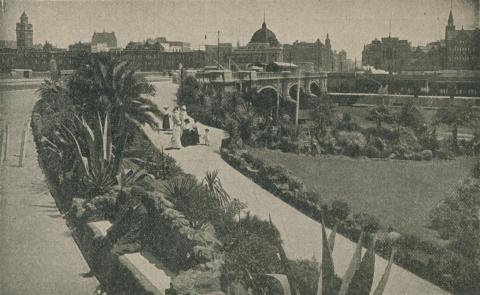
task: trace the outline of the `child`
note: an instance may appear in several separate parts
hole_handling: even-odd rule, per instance
[[[208,146],[210,145],[209,138],[209,130],[208,128],[206,129],[205,130],[203,137],[204,144]]]

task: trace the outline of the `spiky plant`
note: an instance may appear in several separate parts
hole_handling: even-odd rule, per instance
[[[202,182],[202,184],[206,190],[210,199],[212,200],[214,204],[221,208],[225,208],[230,201],[230,196],[223,187],[218,175],[219,173],[218,169],[213,171],[207,171],[205,177]]]
[[[322,217],[321,229],[322,239],[322,262],[319,271],[320,272],[317,289],[317,295],[329,295],[331,294],[344,295],[348,294],[369,295],[371,291],[373,281],[375,265],[375,254],[374,250],[377,238],[378,225],[376,220],[365,215],[358,215],[356,218],[362,229],[360,236],[350,263],[339,285],[339,280],[336,274],[332,256],[336,232],[332,231],[328,237]],[[386,235],[386,238],[391,247],[391,255],[381,279],[376,288],[373,295],[382,295],[386,287],[393,263],[396,250],[396,242],[400,235],[394,231]],[[290,294],[293,290],[296,294],[295,283],[289,275],[290,270],[286,268],[285,271],[289,284],[284,284],[279,280],[283,288],[283,294]],[[366,238],[370,236],[370,242],[367,250],[362,258],[362,245]],[[342,204],[339,216],[345,217],[345,208]],[[286,259],[279,252],[281,260]],[[271,225],[273,225],[270,218]]]
[[[83,117],[77,119],[80,124],[80,134],[75,133],[66,127],[64,129],[67,135],[66,138],[72,141],[76,155],[79,160],[81,169],[83,176],[83,181],[89,191],[91,196],[93,196],[107,192],[116,182],[115,178],[118,172],[122,159],[115,158],[113,154],[113,148],[111,134],[111,127],[110,114],[107,112],[104,119],[101,118],[99,113],[97,113],[98,122],[98,126],[93,128],[87,123]]]

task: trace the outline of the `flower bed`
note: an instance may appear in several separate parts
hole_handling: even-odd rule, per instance
[[[330,204],[318,204],[318,197],[315,192],[309,192],[304,183],[281,165],[267,165],[263,160],[252,155],[246,150],[234,150],[226,148],[222,144],[221,153],[222,158],[233,167],[253,180],[262,187],[316,221],[321,222],[323,213],[323,219],[327,227],[333,227],[335,223],[335,218]],[[400,240],[395,262],[418,275],[448,290],[452,290],[454,286],[454,280],[443,277],[439,257],[447,255],[449,251],[430,242],[424,241],[413,235],[403,235]],[[361,230],[351,219],[338,225],[337,231],[354,242],[358,240]],[[376,253],[383,257],[388,257],[388,247],[380,240],[376,245]]]

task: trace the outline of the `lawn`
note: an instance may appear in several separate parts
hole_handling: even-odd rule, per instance
[[[352,213],[364,212],[378,217],[383,225],[392,226],[402,233],[414,234],[429,240],[435,240],[435,233],[425,227],[429,224],[429,213],[434,206],[452,192],[459,181],[469,176],[474,161],[470,158],[460,158],[451,161],[445,160],[435,160],[427,162],[383,160],[361,159],[354,159],[337,156],[316,158],[277,151],[258,149],[251,149],[253,154],[260,157],[270,163],[282,164],[295,175],[303,179],[309,190],[315,190],[326,203],[336,199],[345,200],[352,206]]]

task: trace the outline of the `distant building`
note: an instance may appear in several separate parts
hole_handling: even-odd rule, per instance
[[[285,44],[283,48],[284,48],[284,61],[297,64],[300,63],[313,63],[315,70],[326,70],[327,67],[324,61],[325,61],[326,48],[318,38],[317,41],[313,43],[296,41],[292,44]],[[327,62],[328,66],[331,66],[331,62]]]
[[[76,43],[68,46],[68,51],[73,52],[83,52],[88,53],[92,52],[91,43],[84,43],[79,41],[79,42]]]
[[[237,64],[244,66],[251,64],[261,63],[266,65],[271,62],[283,62],[283,49],[275,34],[270,30],[267,27],[265,20],[263,21],[262,27],[253,34],[251,39],[247,46],[235,48],[229,58]]]
[[[26,49],[31,49],[33,46],[33,24],[28,23],[28,17],[25,12],[23,12],[20,18],[20,22],[16,24],[16,33],[17,49],[21,50]]]
[[[117,48],[117,40],[115,34],[115,32],[94,32],[91,42],[91,48],[92,52],[102,52]]]
[[[167,51],[170,52],[187,52],[191,51],[191,44],[186,42],[178,41],[167,41],[167,42],[169,46]]]
[[[349,71],[349,70],[347,62],[347,54],[345,50],[341,50],[337,55],[337,60],[336,58],[337,64],[337,71],[340,72],[345,72]]]
[[[205,45],[205,53],[206,59],[205,63],[208,65],[215,65],[218,63],[224,65],[228,64],[229,60],[229,57],[232,55],[233,49],[232,43],[221,43],[218,45]]]
[[[362,54],[362,64],[366,66],[372,66],[376,69],[384,70],[390,72],[399,72],[405,69],[408,65],[410,61],[411,46],[407,40],[401,40],[398,38],[389,36],[381,39],[381,41],[376,39],[369,44],[364,46]]]
[[[451,70],[480,70],[480,28],[465,30],[462,25],[462,30],[457,30],[454,21],[452,9],[450,11],[445,31],[445,39],[429,43],[425,46],[420,46],[411,48],[406,40],[398,40],[398,38],[382,38],[382,42],[375,39],[372,43],[366,45],[362,53],[362,63],[376,68],[395,72],[408,70],[409,71],[428,71]]]
[[[314,43],[296,41],[291,44],[286,44],[283,46],[284,52],[284,61],[290,62],[299,65],[306,65],[302,69],[314,71],[326,71],[330,72],[337,71],[346,71],[346,52],[343,50],[338,54],[332,50],[329,34],[327,34],[324,44],[318,38]],[[309,66],[313,64],[313,68]]]
[[[126,47],[126,49],[131,50],[141,50],[139,49],[148,50],[158,50],[164,52],[190,52],[191,50],[190,43],[185,42],[181,41],[169,41],[164,37],[159,37],[155,38],[148,38],[147,40],[139,42],[129,42]]]
[[[17,47],[17,41],[13,40],[0,40],[0,49],[16,49]]]
[[[462,25],[462,30],[457,30],[454,24],[454,22],[452,10],[451,9],[445,31],[445,65],[447,69],[480,69],[480,32],[479,28],[471,30],[464,30]]]

